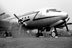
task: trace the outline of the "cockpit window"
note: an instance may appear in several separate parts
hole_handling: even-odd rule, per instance
[[[47,9],[46,12],[47,13],[50,11],[57,12],[61,12],[61,11],[54,9]]]
[[[56,9],[49,9],[49,11],[56,11]]]

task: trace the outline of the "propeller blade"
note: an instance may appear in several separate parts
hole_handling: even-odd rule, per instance
[[[61,28],[66,27],[64,24],[59,26],[56,28]],[[67,23],[67,25],[72,25],[72,23]]]
[[[16,15],[15,13],[14,16],[18,19],[18,23],[21,25],[23,23],[21,18],[20,20]]]
[[[69,31],[66,21],[64,19],[64,21],[67,31]]]
[[[19,19],[15,13],[14,16],[16,17],[19,21]]]
[[[70,18],[68,18],[66,22],[68,22]]]
[[[72,25],[72,23],[67,23],[67,25]]]
[[[18,23],[22,26],[22,25],[27,26],[27,22],[26,24],[22,19],[19,19],[16,15],[15,13],[14,16],[18,19]],[[28,20],[24,20],[26,21],[30,20],[29,18]]]

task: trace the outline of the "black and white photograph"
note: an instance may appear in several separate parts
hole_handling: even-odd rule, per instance
[[[72,9],[71,4],[72,6],[72,1],[70,0],[0,0],[0,48],[72,48]]]

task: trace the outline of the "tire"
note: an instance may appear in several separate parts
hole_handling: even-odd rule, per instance
[[[51,33],[52,37],[55,37],[56,36],[55,32],[53,32]]]
[[[39,37],[39,33],[38,34],[37,32],[36,37]]]

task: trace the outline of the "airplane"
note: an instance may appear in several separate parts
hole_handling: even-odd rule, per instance
[[[3,13],[0,13],[0,37],[4,37],[3,38],[11,35],[11,32],[9,30],[10,25],[10,21],[4,20],[2,20],[11,16],[7,13],[5,12],[1,12]]]
[[[6,18],[6,20],[9,20],[17,18],[18,21],[17,21],[20,26],[21,24],[21,29],[22,27],[28,30],[32,30],[36,29],[39,31],[36,33],[36,37],[38,37],[42,35],[43,35],[44,30],[46,30],[46,32],[51,31],[51,36],[54,37],[58,37],[58,33],[56,28],[61,28],[66,27],[67,31],[69,32],[68,26],[66,26],[71,24],[72,24],[72,23],[66,23],[68,22],[70,18],[69,18],[67,13],[62,11],[60,11],[56,9],[44,9],[46,10],[41,10],[40,12],[40,10],[27,13],[23,15],[18,16],[15,14],[14,13],[15,18]],[[20,17],[21,17],[21,18],[20,19]]]

